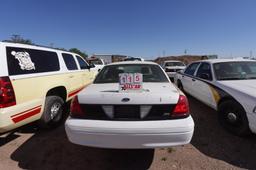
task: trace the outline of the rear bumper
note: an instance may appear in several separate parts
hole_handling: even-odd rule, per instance
[[[187,118],[183,119],[171,120],[149,121],[111,121],[89,120],[85,120],[70,118],[66,121],[65,128],[68,138],[71,142],[76,144],[95,147],[106,148],[149,148],[166,147],[187,144],[191,141],[193,134],[194,128],[194,124],[193,120],[191,116]]]

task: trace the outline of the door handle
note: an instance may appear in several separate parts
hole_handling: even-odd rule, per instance
[[[194,79],[192,79],[192,81],[197,81]]]

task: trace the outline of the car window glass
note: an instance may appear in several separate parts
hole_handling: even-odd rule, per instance
[[[194,71],[195,72],[197,68],[200,63],[194,63],[190,65],[189,65],[185,71],[183,72],[186,74],[190,75],[194,75]]]
[[[164,64],[166,65],[165,66],[169,67],[174,66],[186,66],[181,62],[168,62]]]
[[[60,70],[59,61],[57,53],[49,51],[39,50],[24,48],[6,47],[7,59],[8,70],[10,75],[17,75],[26,74],[39,73],[56,71]]]
[[[143,74],[143,82],[168,82],[168,80],[161,68],[157,65],[141,64],[123,64],[121,65],[117,65],[105,66],[102,70],[97,76],[94,82],[95,83],[117,83],[119,80],[119,74],[122,73],[139,73]]]
[[[81,57],[77,56],[76,57],[77,59],[81,69],[84,70],[84,69],[88,69],[88,65]]]
[[[202,63],[199,67],[197,72],[196,77],[203,78],[203,79],[212,80],[212,78],[211,67],[209,63]],[[207,77],[204,76],[208,75],[207,76]]]
[[[231,62],[215,63],[213,68],[214,68],[215,75],[217,80],[233,80],[252,79],[256,79],[256,62],[252,61],[253,62],[242,61],[240,62]]]
[[[69,71],[70,70],[77,70],[78,68],[76,63],[74,57],[70,54],[63,53],[62,55],[65,63]]]

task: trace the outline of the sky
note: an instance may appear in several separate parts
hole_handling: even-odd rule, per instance
[[[75,47],[89,54],[120,54],[151,59],[165,55],[183,55],[185,51],[189,54],[197,55],[208,54],[216,54],[222,58],[256,55],[256,0],[71,0],[6,0],[1,2],[0,9],[0,40],[10,39],[11,35],[16,34],[20,35],[24,38],[31,39],[34,43],[48,46],[51,44],[56,47],[69,49]]]

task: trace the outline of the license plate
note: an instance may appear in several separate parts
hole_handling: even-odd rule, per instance
[[[138,118],[136,119],[140,118],[140,107],[138,106],[115,106],[114,109],[114,118]]]

